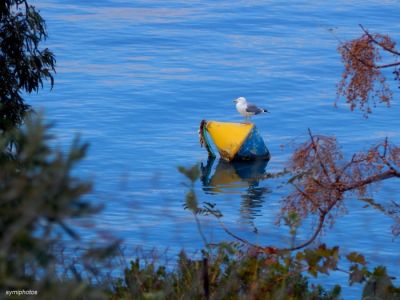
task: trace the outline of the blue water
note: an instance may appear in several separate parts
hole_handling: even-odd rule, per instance
[[[100,232],[109,232],[122,239],[126,250],[141,245],[145,248],[168,248],[172,254],[182,248],[193,252],[204,246],[191,213],[183,209],[185,193],[188,189],[185,178],[177,171],[177,167],[207,162],[207,152],[199,146],[197,130],[201,120],[242,121],[231,101],[240,96],[267,108],[272,113],[253,119],[273,155],[265,171],[275,172],[283,169],[295,145],[306,140],[308,127],[315,133],[336,136],[344,152],[350,157],[352,153],[367,149],[387,136],[395,143],[400,144],[399,94],[396,88],[391,109],[379,105],[366,121],[360,112],[353,112],[341,101],[336,109],[333,105],[342,69],[340,57],[336,50],[339,41],[357,37],[361,34],[360,23],[373,32],[387,33],[398,40],[400,4],[396,1],[144,1],[111,0],[89,1],[37,0],[33,2],[45,18],[50,36],[46,44],[57,56],[57,71],[55,87],[51,92],[46,89],[27,98],[36,110],[44,109],[47,120],[54,122],[59,145],[66,148],[77,133],[91,145],[88,156],[77,171],[80,176],[93,180],[95,184],[91,199],[104,205],[104,212],[90,220]],[[291,240],[286,226],[275,226],[282,199],[289,191],[280,179],[255,182],[243,178],[234,184],[206,186],[197,181],[195,188],[200,201],[214,202],[224,215],[223,222],[233,231],[255,243],[288,246]],[[350,195],[345,203],[347,211],[341,214],[332,226],[326,228],[320,240],[331,246],[340,244],[343,252],[358,251],[364,253],[372,265],[385,264],[392,275],[399,276],[399,243],[390,232],[394,221]],[[388,180],[374,189],[373,198],[379,202],[399,201],[400,187],[397,180]],[[200,218],[208,243],[229,239],[213,218]],[[346,274],[334,274],[324,280],[325,285],[343,284],[345,299],[360,298],[360,286],[348,287]],[[304,241],[310,234],[310,226],[304,226],[299,231],[296,242]],[[220,170],[217,159],[211,170],[211,176]],[[93,238],[82,228],[83,238]]]

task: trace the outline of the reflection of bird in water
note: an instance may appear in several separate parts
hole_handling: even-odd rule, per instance
[[[233,101],[236,103],[236,108],[239,113],[243,116],[244,116],[246,120],[252,116],[266,112],[268,112],[268,110],[259,107],[251,103],[247,102],[246,98],[242,97],[240,97]]]
[[[219,161],[215,169],[214,173],[212,173],[212,168],[214,160],[212,157],[208,162],[206,166],[202,165],[202,177],[203,189],[206,193],[213,194],[237,194],[239,189],[242,198],[240,211],[241,217],[243,222],[250,224],[254,227],[255,233],[257,230],[254,226],[254,220],[257,216],[261,216],[261,211],[265,196],[269,191],[266,187],[259,187],[260,178],[265,174],[265,169],[268,162],[264,160],[252,161],[239,161],[227,162],[221,159]]]

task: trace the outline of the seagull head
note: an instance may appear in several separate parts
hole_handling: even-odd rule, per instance
[[[243,104],[247,103],[247,102],[246,98],[242,97],[240,97],[236,99],[232,102],[238,103],[242,103]]]

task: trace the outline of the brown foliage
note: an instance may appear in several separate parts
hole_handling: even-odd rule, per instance
[[[319,235],[327,221],[333,222],[337,213],[344,210],[344,200],[347,193],[356,193],[360,198],[365,196],[367,187],[374,183],[387,179],[400,176],[400,147],[390,144],[387,139],[367,151],[354,154],[350,160],[346,160],[334,137],[319,135],[314,135],[309,131],[310,139],[298,147],[294,152],[288,164],[288,169],[280,175],[289,173],[293,175],[288,182],[294,187],[292,192],[284,198],[281,210],[281,219],[291,215],[303,218],[313,216],[317,218],[317,222],[314,231],[309,239],[298,245],[288,248],[277,248],[271,245],[258,245],[240,237],[228,229],[219,218],[220,224],[224,231],[234,238],[258,252],[266,254],[273,254],[302,249],[311,244]],[[380,210],[394,220],[392,230],[394,235],[400,235],[400,205],[392,201],[391,207],[385,209],[373,202],[369,204]]]
[[[316,239],[328,217],[333,221],[334,211],[339,211],[343,206],[343,200],[346,192],[353,192],[361,196],[365,194],[367,185],[394,177],[400,177],[400,148],[390,144],[387,139],[367,151],[354,154],[350,160],[345,160],[335,138],[324,136],[315,136],[310,133],[310,140],[302,144],[294,153],[288,168],[295,174],[289,181],[294,187],[293,192],[285,198],[282,213],[286,214],[295,212],[300,216],[304,218],[310,215],[318,215],[318,222],[312,237],[301,245],[288,250],[294,250],[305,247]]]
[[[361,26],[364,33],[361,37],[340,44],[338,50],[342,57],[344,68],[341,81],[338,83],[337,97],[344,96],[348,102],[352,111],[358,106],[364,113],[365,118],[371,111],[371,105],[376,106],[377,100],[389,106],[392,98],[392,93],[386,83],[386,78],[382,73],[382,69],[391,67],[395,68],[394,73],[398,72],[397,68],[400,64],[396,59],[400,57],[400,53],[395,48],[395,43],[388,35],[376,34],[371,34]],[[381,64],[383,53],[391,55],[395,62],[388,64]]]
[[[328,209],[331,203],[342,197],[338,191],[332,188],[332,182],[336,181],[338,170],[337,161],[341,160],[342,155],[337,147],[335,138],[323,136],[314,136],[310,135],[310,141],[304,143],[295,151],[288,166],[295,175],[289,180],[295,189],[293,193],[288,196],[285,202],[288,205],[287,210],[296,209],[299,214],[304,217],[311,213]]]

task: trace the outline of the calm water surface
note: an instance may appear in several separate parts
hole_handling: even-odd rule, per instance
[[[95,181],[95,190],[90,197],[105,204],[105,211],[91,220],[99,230],[111,232],[122,239],[127,250],[143,244],[145,248],[169,248],[172,253],[182,248],[193,251],[203,246],[191,214],[183,209],[183,201],[187,188],[184,177],[177,172],[177,166],[191,166],[196,163],[207,163],[207,152],[199,147],[197,131],[200,120],[241,121],[231,101],[241,95],[269,109],[272,114],[253,118],[273,157],[267,166],[256,166],[254,173],[281,171],[295,144],[306,140],[308,127],[315,133],[337,136],[345,154],[365,150],[387,136],[400,145],[399,101],[394,101],[390,109],[379,106],[367,121],[357,112],[351,113],[346,105],[333,106],[337,82],[340,78],[342,67],[337,51],[338,39],[346,40],[360,36],[359,22],[374,32],[388,33],[398,41],[400,5],[398,1],[282,1],[105,1],[75,1],[35,0],[35,4],[46,20],[50,37],[47,43],[57,56],[56,85],[51,92],[46,90],[27,99],[37,109],[44,108],[48,120],[54,121],[59,144],[66,147],[78,132],[91,145],[88,157],[78,170],[84,177]],[[229,228],[254,242],[287,246],[290,242],[288,228],[275,226],[282,198],[289,189],[279,181],[254,181],[247,177],[249,170],[217,161],[210,168],[209,180],[195,186],[200,201],[215,202],[224,215],[223,220]],[[373,264],[387,264],[392,275],[399,276],[399,242],[391,234],[392,221],[355,198],[346,201],[347,212],[337,219],[332,228],[327,228],[321,240],[332,246],[340,243],[344,252],[361,251]],[[399,200],[400,188],[397,180],[389,180],[374,190],[375,200]],[[229,239],[212,218],[203,218],[201,222],[208,241],[213,242]],[[347,284],[347,275],[333,274],[325,284]],[[346,299],[359,297],[359,286],[345,289]],[[295,242],[301,242],[309,236],[310,228],[305,226],[299,232]],[[237,176],[233,183],[227,184],[219,179],[225,175]]]

